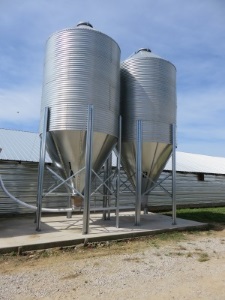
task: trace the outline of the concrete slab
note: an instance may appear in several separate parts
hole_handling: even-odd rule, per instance
[[[150,235],[155,233],[178,230],[185,230],[197,228],[206,227],[207,224],[177,218],[177,225],[172,225],[172,218],[160,214],[150,213],[147,215],[141,215],[141,226],[135,226],[134,223],[135,217],[133,212],[128,212],[126,213],[120,213],[119,224],[120,222],[120,227],[116,229],[116,219],[113,213],[110,220],[102,220],[102,214],[91,214],[90,221],[90,234],[84,235],[82,233],[82,215],[75,214],[72,218],[68,219],[64,216],[46,216],[42,217],[41,232],[36,232],[35,230],[34,217],[28,217],[0,218],[0,253],[16,251],[20,248],[24,251],[50,248],[53,247],[75,245],[88,241],[92,242],[97,241],[121,239],[130,237]]]

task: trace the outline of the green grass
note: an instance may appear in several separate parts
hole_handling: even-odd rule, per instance
[[[214,225],[225,225],[225,207],[215,207],[211,208],[191,208],[181,209],[177,209],[177,217],[179,218],[191,220],[200,222],[207,223]],[[171,212],[167,212],[166,215],[171,215]]]

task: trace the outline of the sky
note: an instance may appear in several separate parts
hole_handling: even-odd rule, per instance
[[[94,28],[108,35],[118,43],[121,49],[121,60],[124,60],[140,48],[150,48],[152,52],[170,61],[177,67],[177,137],[178,151],[225,157],[225,0],[111,0],[0,0],[0,128],[38,132],[40,113],[43,73],[43,66],[46,40],[54,32],[64,28],[75,27],[79,21],[89,21]]]

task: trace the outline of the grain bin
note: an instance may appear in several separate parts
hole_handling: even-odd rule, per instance
[[[94,29],[90,23],[86,22],[81,22],[76,27],[62,30],[55,33],[47,40],[44,70],[44,77],[42,97],[41,112],[40,133],[42,133],[43,123],[43,116],[45,107],[50,107],[49,126],[47,137],[47,149],[54,163],[61,171],[66,178],[84,167],[85,163],[85,155],[87,127],[87,121],[88,105],[93,105],[94,109],[92,166],[95,171],[99,170],[117,141],[118,135],[119,102],[120,84],[119,80],[120,64],[120,49],[116,42],[108,36]],[[73,178],[73,184],[78,191],[82,193],[84,186],[84,171]]]
[[[150,49],[140,49],[121,64],[121,112],[123,120],[122,141],[122,164],[134,187],[136,186],[135,174],[136,170],[136,128],[137,120],[142,120],[143,127],[142,136],[142,193],[149,189],[158,178],[166,163],[171,154],[172,148],[172,139],[171,124],[176,123],[176,70],[173,64],[152,53]]]

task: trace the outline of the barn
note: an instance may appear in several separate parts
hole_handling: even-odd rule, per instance
[[[181,152],[177,151],[176,156],[176,193],[177,207],[221,206],[225,206],[225,158],[221,157],[217,157]],[[0,129],[0,148],[2,149],[0,155],[0,174],[6,187],[11,194],[29,204],[36,205],[38,168],[40,141],[37,133],[4,129]],[[167,177],[172,173],[172,164],[170,158],[158,181],[163,181],[162,186],[158,185],[147,197],[147,203],[150,211],[163,210],[171,208],[171,196],[172,176]],[[0,188],[0,215],[5,216],[32,213],[33,211],[16,203],[12,200]],[[44,199],[43,203],[43,207],[50,208],[64,208],[68,207],[69,197],[63,186],[57,192]],[[135,197],[126,189],[122,192],[121,188],[120,203],[121,206],[130,208],[134,207]],[[46,191],[55,184],[56,180],[50,173],[46,171],[44,179],[44,191]],[[91,207],[99,207],[103,201],[100,195],[96,198],[92,199]],[[53,168],[50,157],[46,155],[46,163]],[[113,165],[115,165],[115,159],[113,159]],[[123,170],[120,171],[123,175]]]

